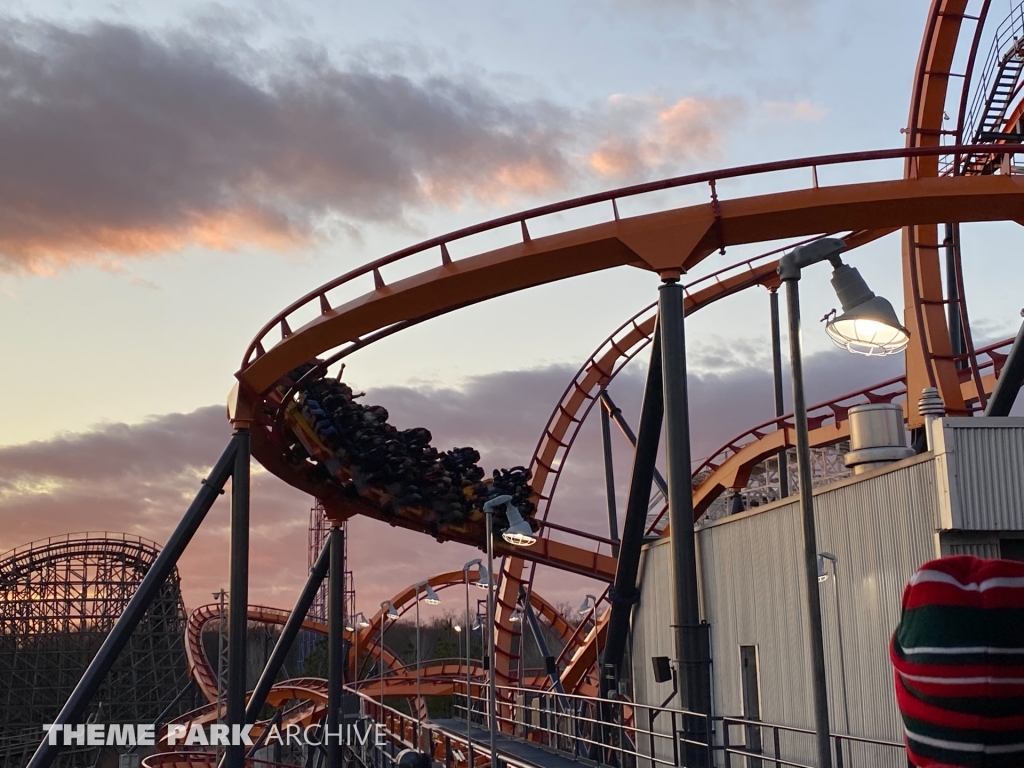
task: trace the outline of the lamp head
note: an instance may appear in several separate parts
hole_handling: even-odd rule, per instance
[[[475,584],[482,589],[488,589],[492,583],[492,579],[490,574],[486,568],[479,564],[478,569],[478,574]]]
[[[592,595],[588,594],[585,597],[579,608],[579,614],[583,615],[589,612],[592,604],[596,610],[596,598]]]
[[[452,627],[455,632],[460,633],[462,632],[462,626],[458,623],[454,623],[453,622]]]
[[[436,592],[430,584],[425,584],[425,596],[424,600],[427,604],[434,605],[438,605],[441,601]]]
[[[856,268],[843,264],[836,267],[831,281],[843,308],[843,314],[830,320],[826,325],[826,332],[836,345],[855,353],[871,356],[881,356],[902,352],[909,343],[909,332],[900,322],[890,302],[884,298],[875,295],[868,287]]]
[[[502,538],[508,543],[514,546],[521,547],[527,547],[533,545],[537,540],[530,525],[522,516],[517,508],[509,503],[506,513],[508,518],[509,526],[502,534]]]
[[[522,614],[521,609],[517,606],[512,613],[510,617],[510,621],[514,623],[521,621]]]
[[[818,579],[819,583],[825,583],[829,578],[829,574],[825,567],[824,558],[819,554],[817,561],[818,573]]]
[[[357,614],[357,625],[361,628],[365,628],[371,626],[371,624],[366,618],[364,614],[361,612]]]
[[[345,631],[349,632],[353,632],[356,630],[351,622],[346,622],[345,627]]]
[[[384,610],[386,606],[386,611],[384,615],[388,618],[395,620],[399,618],[399,614],[392,604],[388,601],[384,601],[381,605],[382,610]]]

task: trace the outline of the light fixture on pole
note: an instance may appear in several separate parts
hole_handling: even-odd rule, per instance
[[[843,306],[844,314],[830,321],[827,330],[833,341],[847,349],[864,354],[891,354],[905,348],[910,333],[901,326],[887,301],[874,295],[856,269],[843,264],[839,256],[846,246],[842,239],[823,238],[806,245],[796,247],[781,258],[777,272],[786,285],[794,414],[801,513],[804,538],[804,564],[807,602],[814,720],[818,768],[832,768],[827,689],[822,622],[818,584],[818,563],[807,413],[803,376],[799,284],[802,268],[828,260],[835,269],[832,282]]]
[[[504,493],[485,502],[482,508],[486,518],[486,539],[488,588],[487,611],[488,633],[489,689],[488,695],[489,723],[489,740],[491,767],[498,768],[496,745],[497,718],[495,668],[496,662],[495,609],[495,586],[493,576],[493,516],[495,508],[505,505],[509,526],[503,534],[504,540],[514,546],[529,546],[536,542],[532,530],[516,508],[510,504],[513,497]]]
[[[416,706],[419,707],[421,703],[421,654],[420,631],[420,613],[419,609],[421,588],[425,592],[424,602],[431,605],[438,605],[441,601],[437,594],[428,582],[424,581],[415,585],[414,589],[415,595],[416,627]]]
[[[597,598],[591,594],[587,594],[582,602],[578,611],[580,615],[586,615],[592,611],[596,611]]]
[[[871,291],[857,269],[838,261],[838,255],[833,263],[834,270],[831,282],[842,305],[843,314],[829,319],[826,325],[826,332],[836,345],[849,351],[870,356],[883,356],[902,352],[909,344],[909,332],[900,322],[890,302]]]
[[[359,630],[370,626],[370,623],[362,612],[359,612],[353,618],[354,627],[347,627],[347,630],[353,633],[354,657],[354,679],[358,681],[360,672],[359,655]]]
[[[475,582],[478,587],[485,590],[489,589],[492,579],[487,569],[486,571],[481,562],[478,566],[478,575]]]
[[[385,626],[388,619],[396,620],[400,617],[390,601],[385,600],[380,604],[381,610],[380,641],[379,645],[380,649],[379,667],[380,679],[380,712],[381,720],[383,723],[384,711],[384,693],[385,689],[384,680],[384,661],[385,653],[384,638]]]
[[[520,547],[525,547],[532,546],[537,540],[529,523],[524,519],[519,511],[514,505],[508,504],[506,510],[509,526],[502,534],[503,539],[508,543]]]
[[[579,614],[585,616],[584,623],[588,618],[592,618],[594,623],[595,665],[599,679],[601,675],[601,670],[599,640],[599,634],[597,628],[597,613],[598,599],[593,595],[587,594],[580,606],[579,610]]]
[[[819,583],[823,583],[829,580],[829,574],[825,564],[826,560],[832,564],[832,578],[834,589],[834,597],[836,609],[836,623],[840,672],[840,679],[844,708],[845,733],[850,735],[849,709],[846,676],[845,661],[840,605],[839,600],[838,569],[838,558],[833,554],[826,552],[818,552]]]

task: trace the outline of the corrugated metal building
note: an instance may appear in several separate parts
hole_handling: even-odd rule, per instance
[[[1024,418],[945,418],[936,428],[934,450],[814,491],[819,551],[833,554],[837,560],[828,580],[820,583],[832,732],[901,742],[902,728],[894,697],[887,643],[899,620],[902,591],[918,565],[943,554],[971,553],[979,556],[1024,558]],[[702,617],[710,624],[715,715],[758,715],[764,722],[813,728],[809,650],[807,645],[805,581],[802,576],[803,540],[797,496],[699,526],[697,536]],[[651,657],[673,656],[670,546],[665,539],[645,547],[641,574],[641,600],[634,613],[632,645],[634,695],[637,702],[658,706],[671,693],[672,685],[653,681]],[[895,753],[876,747],[860,747],[852,764],[901,765]],[[813,744],[807,737],[782,735],[783,754],[813,762]],[[743,734],[730,733],[734,744]]]

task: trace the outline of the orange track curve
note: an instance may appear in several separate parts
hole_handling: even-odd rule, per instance
[[[217,697],[216,675],[205,653],[201,638],[205,625],[219,617],[219,607],[214,604],[198,607],[190,613],[186,628],[186,655],[190,671],[208,701],[215,702]],[[570,651],[586,642],[556,609],[540,595],[531,592],[531,606],[552,631],[566,643],[566,649]],[[430,678],[433,687],[423,695],[443,695],[451,692],[451,678],[465,676],[465,665],[454,668],[427,665],[421,672],[421,682]],[[396,673],[383,679],[388,695],[406,695],[404,686],[414,682],[416,674],[415,668],[401,666],[397,658],[385,649],[383,662]],[[345,635],[358,645],[361,652],[380,659],[381,651],[379,640],[382,611],[378,611],[369,622],[369,626],[359,630],[355,639],[347,629]],[[248,615],[250,621],[280,626],[288,620],[289,612],[281,609],[250,605]],[[460,586],[464,583],[463,571],[440,573],[427,581],[438,591]],[[401,617],[415,602],[415,589],[410,587],[395,595],[390,601]],[[327,624],[307,619],[302,628],[321,634],[327,634]],[[370,687],[380,685],[380,677],[359,681]],[[543,677],[534,675],[529,681],[534,685],[541,684]],[[443,681],[448,681],[443,689],[433,690]],[[350,671],[354,672],[355,658]]]

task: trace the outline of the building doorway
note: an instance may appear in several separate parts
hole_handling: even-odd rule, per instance
[[[744,719],[754,721],[760,721],[761,717],[759,691],[759,671],[757,646],[740,646],[741,676],[743,715]],[[752,725],[745,725],[745,743],[748,752],[760,754],[762,750],[761,727]],[[763,768],[761,759],[746,757],[748,768]]]

